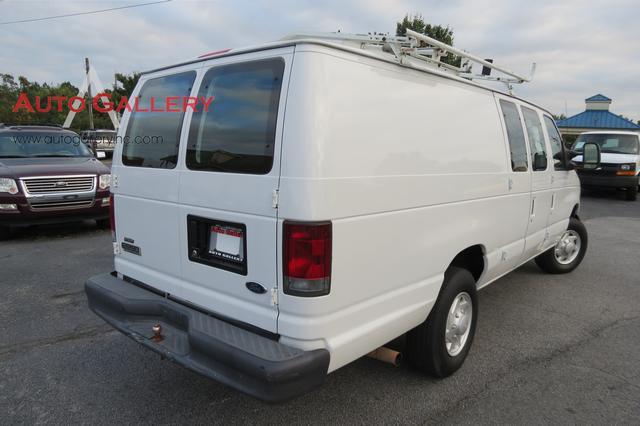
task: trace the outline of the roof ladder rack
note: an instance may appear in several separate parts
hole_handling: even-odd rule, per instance
[[[451,72],[460,77],[470,80],[484,80],[504,83],[511,93],[514,84],[519,84],[531,81],[535,72],[536,64],[532,64],[529,76],[523,76],[501,66],[495,64],[490,60],[486,60],[423,34],[407,29],[406,36],[390,36],[386,34],[374,33],[366,34],[324,33],[303,34],[286,37],[286,39],[303,38],[318,38],[330,40],[358,43],[360,48],[365,49],[369,46],[381,47],[382,51],[393,55],[399,63],[406,66],[418,68],[414,59],[447,72]],[[449,53],[461,58],[461,63],[459,67],[447,63],[442,60]],[[478,74],[473,72],[473,64],[483,65],[482,73]],[[491,76],[491,69],[501,74],[497,76]]]
[[[472,80],[477,79],[502,82],[507,85],[510,92],[512,89],[512,84],[519,84],[532,81],[536,67],[536,63],[532,63],[530,73],[528,77],[523,76],[503,67],[497,65],[490,61],[471,54],[430,37],[411,30],[407,29],[407,37],[416,41],[418,45],[412,44],[412,50],[417,51],[417,55],[412,52],[409,55],[413,57],[423,56],[428,53],[430,48],[443,52],[439,55],[431,53],[431,60],[435,59],[439,62],[443,54],[450,53],[461,58],[461,67],[453,67],[460,77]],[[472,70],[474,62],[483,66],[483,70],[481,74],[474,74]],[[506,76],[490,76],[490,70],[494,70]],[[432,47],[426,49],[418,46],[421,41]]]

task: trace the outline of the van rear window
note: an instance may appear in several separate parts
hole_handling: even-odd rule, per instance
[[[207,110],[202,109],[193,113],[188,140],[186,164],[189,169],[209,171],[254,174],[267,174],[271,170],[273,162],[277,116],[284,69],[284,60],[277,58],[229,65],[212,68],[205,75],[199,91],[198,97],[214,97],[211,107]]]
[[[173,169],[177,163],[178,149],[184,114],[182,108],[180,112],[152,111],[142,111],[150,109],[152,98],[156,104],[170,97],[177,97],[181,98],[189,96],[196,76],[195,70],[183,73],[151,79],[144,83],[139,94],[138,106],[130,116],[123,147],[122,161],[124,165],[142,167]]]

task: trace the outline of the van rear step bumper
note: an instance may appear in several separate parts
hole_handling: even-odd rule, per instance
[[[326,349],[306,351],[291,347],[205,314],[108,274],[91,277],[85,285],[89,306],[95,313],[119,331],[146,347],[179,364],[198,373],[258,398],[270,402],[279,402],[299,395],[321,385],[327,374],[330,356]],[[154,337],[153,327],[158,323],[161,327],[161,338]]]

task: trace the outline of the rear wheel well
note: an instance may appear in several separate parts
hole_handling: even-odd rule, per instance
[[[477,283],[483,272],[485,267],[484,254],[484,248],[480,245],[476,245],[469,247],[457,254],[449,266],[454,266],[466,269],[471,273]]]
[[[578,215],[579,209],[579,204],[576,204],[573,208],[571,215],[571,217],[574,217],[579,219]]]

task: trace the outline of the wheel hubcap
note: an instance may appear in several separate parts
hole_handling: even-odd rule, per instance
[[[473,307],[470,295],[466,292],[462,292],[456,296],[449,310],[446,324],[445,339],[445,343],[447,351],[450,356],[456,356],[462,351],[468,339],[470,332],[473,315]]]
[[[578,256],[581,246],[581,239],[578,233],[573,230],[567,230],[562,236],[556,245],[554,251],[555,258],[559,263],[564,265],[572,263]]]

